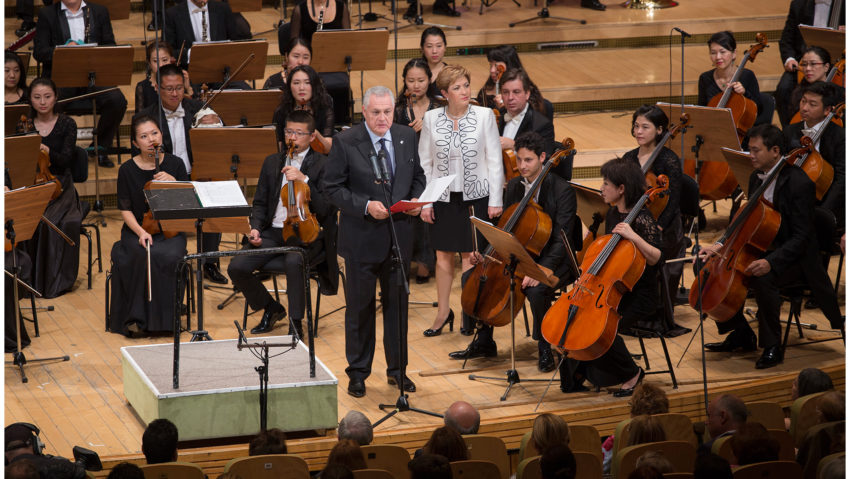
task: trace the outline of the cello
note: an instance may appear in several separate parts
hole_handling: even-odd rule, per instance
[[[643,274],[646,263],[645,257],[631,241],[622,241],[622,236],[617,233],[598,237],[586,251],[581,266],[582,273],[568,294],[561,296],[549,309],[543,319],[541,326],[541,334],[551,344],[566,351],[568,357],[582,361],[588,361],[598,358],[607,352],[616,337],[618,325],[621,315],[616,311],[624,293],[631,290]],[[647,190],[632,208],[623,223],[631,224],[645,205],[668,193],[667,177],[661,174],[658,178],[659,187]]]
[[[805,154],[799,155],[795,161],[794,164],[803,170],[815,185],[816,193],[816,197],[818,201],[822,200],[824,196],[829,189],[834,179],[834,169],[832,165],[824,160],[820,154],[814,147],[818,142],[832,119],[841,114],[846,105],[842,102],[834,108],[826,117],[821,126],[812,137],[804,136],[801,140],[802,149],[806,150]]]
[[[483,253],[484,260],[474,266],[463,288],[461,300],[463,312],[489,325],[496,326],[506,326],[522,308],[525,298],[519,281],[514,290],[514,310],[510,312],[510,277],[504,274],[505,261],[497,255],[491,245]],[[554,154],[546,163],[520,202],[510,206],[504,212],[498,224],[498,228],[511,233],[520,241],[531,254],[538,256],[547,243],[552,231],[552,220],[533,199],[543,180],[552,168],[558,165],[561,160],[575,152],[573,140],[568,138],[564,142],[565,149]]]
[[[656,175],[650,171],[656,159],[668,141],[676,137],[680,130],[684,131],[689,123],[689,115],[683,113],[678,124],[671,125],[668,130],[662,138],[656,145],[647,162],[640,167],[645,176],[647,181],[647,186],[651,188],[659,186]],[[669,200],[669,195],[665,195],[649,204],[649,210],[655,219],[657,220],[666,208]]]
[[[309,210],[310,194],[310,188],[306,182],[298,180],[288,180],[286,186],[280,190],[281,202],[287,210],[287,214],[282,231],[282,239],[287,242],[294,237],[304,244],[309,244],[316,240],[320,231],[320,226],[315,215]],[[291,160],[295,153],[295,142],[289,141],[285,158],[287,165],[291,166]]]

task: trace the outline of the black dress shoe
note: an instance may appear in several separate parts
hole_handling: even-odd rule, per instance
[[[446,319],[441,326],[437,329],[426,329],[423,333],[425,337],[430,337],[439,336],[441,333],[443,328],[448,324],[449,326],[449,332],[453,331],[454,319],[454,315],[453,310],[450,309],[450,312]]]
[[[35,23],[31,21],[26,21],[21,24],[20,28],[15,30],[16,37],[22,37],[32,30],[36,27]]]
[[[403,391],[412,393],[416,391],[416,387],[410,378],[405,375],[404,382]],[[398,386],[398,376],[387,376],[387,383],[392,386]]]
[[[614,392],[613,396],[618,398],[623,397],[627,397],[632,396],[635,388],[640,384],[641,384],[645,376],[645,371],[640,367],[638,379],[632,387],[628,388],[622,388]]]
[[[705,346],[706,350],[714,352],[731,352],[740,349],[746,352],[755,351],[757,346],[757,342],[755,334],[751,331],[743,332],[733,331],[727,335],[723,342],[715,343],[707,343]]]
[[[109,159],[107,155],[98,155],[98,165],[101,167],[109,168],[113,168],[115,166],[113,162]]]
[[[458,360],[469,359],[481,357],[497,357],[497,347],[495,342],[491,342],[483,345],[474,341],[464,350],[452,352],[449,354],[449,358]]]
[[[348,394],[356,398],[361,398],[365,396],[366,390],[364,381],[359,379],[350,379],[349,385],[347,390]]]
[[[459,12],[454,9],[447,3],[442,2],[438,1],[433,6],[433,13],[439,15],[443,15],[453,17],[457,17],[461,16],[460,12]]]
[[[204,274],[204,278],[214,283],[223,284],[227,284],[228,280],[221,272],[218,264],[214,263],[207,263],[203,265]]]
[[[265,308],[264,313],[259,324],[250,330],[251,334],[260,334],[268,332],[273,328],[275,323],[286,316],[286,310],[283,306],[273,300],[270,305]]]
[[[581,0],[581,8],[587,8],[595,10],[602,11],[606,10],[606,5],[602,4],[597,0]]]
[[[781,346],[772,346],[767,348],[766,347],[761,357],[757,361],[755,367],[757,369],[767,369],[779,365],[783,360],[783,352]]]
[[[552,352],[550,348],[542,349],[539,354],[538,365],[538,369],[543,373],[550,372],[554,370],[556,366]]]

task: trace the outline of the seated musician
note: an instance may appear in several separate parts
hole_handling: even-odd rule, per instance
[[[646,179],[634,160],[614,159],[607,162],[601,167],[602,185],[599,191],[605,202],[612,205],[606,216],[606,234],[618,233],[624,239],[632,242],[636,248],[646,258],[646,266],[642,275],[630,292],[626,292],[621,299],[617,311],[621,316],[619,324],[620,329],[627,329],[635,325],[637,321],[655,314],[658,302],[656,278],[658,265],[662,258],[662,235],[657,223],[645,205],[631,224],[623,222],[645,191]],[[621,389],[613,393],[615,397],[630,396],[637,385],[644,379],[645,371],[636,365],[621,336],[617,335],[608,351],[593,361],[581,361],[569,358],[564,359],[560,367],[561,390],[568,393],[588,390],[583,384],[585,379],[598,388],[622,384]]]
[[[153,118],[159,116],[162,127],[162,145],[165,151],[181,159],[185,170],[191,175],[193,160],[190,133],[193,119],[203,105],[200,101],[184,97],[185,85],[182,70],[174,64],[160,66],[159,73],[159,78],[162,84],[159,89],[162,99],[162,113],[158,116],[159,104],[155,103],[138,113]],[[203,267],[205,278],[215,283],[226,284],[228,279],[221,273],[218,260],[207,259]],[[202,237],[204,252],[218,251],[221,238],[221,233],[204,233]]]
[[[577,205],[575,193],[570,185],[557,175],[549,174],[543,180],[538,191],[535,193],[534,200],[552,220],[552,232],[547,243],[536,260],[540,265],[552,270],[554,275],[560,278],[564,285],[570,277],[566,248],[560,236],[561,230],[570,238],[576,225],[575,218]],[[542,171],[547,158],[544,139],[535,132],[527,132],[518,136],[515,141],[518,167],[521,175],[508,182],[505,192],[505,206],[519,203]],[[530,277],[523,277],[522,287],[529,301],[533,318],[533,331],[532,336],[538,343],[538,368],[544,372],[553,371],[556,366],[549,343],[541,336],[540,325],[554,298],[554,288],[542,284]],[[479,329],[477,338],[464,350],[450,353],[451,359],[461,359],[484,356],[495,356],[497,349],[493,336],[493,326],[484,325]],[[470,260],[474,265],[482,260],[481,255],[477,252],[473,252]]]
[[[500,81],[501,98],[504,106],[500,110],[499,124],[500,142],[502,149],[514,149],[514,139],[525,132],[534,131],[544,139],[544,148],[549,156],[553,152],[555,139],[554,125],[544,114],[534,110],[529,101],[531,97],[531,81],[528,75],[524,70],[516,69],[510,69],[503,74]]]
[[[737,43],[732,33],[727,30],[713,34],[708,40],[709,54],[714,68],[701,74],[698,81],[698,105],[707,106],[712,98],[718,94],[723,93],[733,78],[738,67],[735,63],[737,56],[736,49]],[[759,113],[762,108],[758,81],[755,74],[745,67],[738,81],[731,84],[735,92],[756,103]]]
[[[274,89],[284,89],[286,84],[286,79],[290,71],[296,67],[302,65],[309,65],[313,54],[310,42],[300,38],[290,39],[287,44],[283,53],[284,61],[282,65],[282,71],[276,73],[267,78],[263,86],[263,90]]]
[[[40,292],[45,299],[60,296],[73,288],[78,274],[80,250],[80,227],[82,219],[82,207],[72,179],[71,167],[76,159],[77,126],[72,118],[57,112],[57,90],[53,81],[47,78],[36,78],[30,85],[29,100],[35,115],[32,123],[42,138],[41,151],[50,156],[49,170],[62,184],[62,193],[48,203],[44,216],[67,235],[75,244],[70,244],[42,221],[32,238],[25,243],[27,251],[33,262],[33,287]]]
[[[5,104],[28,104],[26,78],[26,71],[20,57],[16,54],[7,50],[5,53],[4,72],[5,88]]]
[[[286,142],[292,141],[295,146],[295,155],[287,163],[286,152],[273,154],[265,158],[254,197],[248,248],[265,248],[285,246],[303,246],[308,250],[311,264],[324,253],[325,258],[318,266],[321,288],[335,293],[338,283],[338,267],[336,251],[336,221],[337,211],[326,198],[321,186],[326,157],[312,150],[309,145],[315,137],[315,121],[308,112],[299,110],[288,114],[285,131]],[[228,268],[228,273],[236,289],[242,292],[252,310],[265,310],[260,323],[250,331],[253,335],[271,331],[275,323],[286,316],[286,309],[272,297],[254,272],[280,256],[272,255],[247,255],[234,257]],[[309,206],[311,212],[315,214],[322,228],[318,238],[307,246],[295,238],[287,245],[283,240],[282,229],[287,219],[287,209],[281,199],[281,193],[289,180],[303,181],[309,185],[311,198]],[[289,335],[294,327],[303,338],[302,321],[305,310],[302,276],[303,265],[301,255],[294,253],[286,253],[285,258],[290,325]]]
[[[806,280],[814,298],[833,328],[841,328],[843,324],[836,297],[828,277],[819,260],[812,219],[815,197],[814,185],[800,168],[787,164],[781,170],[773,187],[766,190],[764,196],[781,215],[780,228],[768,253],[748,266],[745,271],[749,278],[748,288],[754,290],[758,309],[759,336],[758,342],[764,350],[755,366],[758,370],[779,365],[783,358],[780,317],[780,287],[802,277]],[[773,125],[759,125],[748,131],[751,160],[755,170],[749,179],[749,191],[753,192],[762,184],[764,175],[782,158],[784,143],[781,131]],[[757,348],[756,337],[744,316],[740,310],[737,315],[725,322],[717,322],[720,334],[729,333],[723,342],[706,344],[707,351],[728,352],[738,350],[753,351]],[[706,259],[722,247],[719,243],[701,250],[700,256]]]
[[[800,141],[803,136],[813,137],[821,128],[825,128],[819,141],[815,144],[815,148],[823,159],[832,165],[834,172],[834,177],[832,185],[818,204],[835,214],[838,224],[844,224],[844,209],[846,177],[845,158],[845,129],[834,123],[824,124],[826,117],[843,98],[838,91],[840,87],[828,82],[816,82],[804,88],[799,105],[802,121],[787,126],[784,131],[786,145],[793,149],[800,146]]]
[[[784,124],[786,129],[788,124],[799,121],[798,113],[803,91],[807,86],[819,81],[828,81],[827,78],[833,66],[831,56],[829,52],[822,48],[817,46],[809,46],[804,52],[798,68],[803,74],[801,81],[794,88],[789,98],[783,98],[783,106],[786,110],[781,117],[790,119]],[[844,96],[843,88],[837,87],[840,92],[840,96]]]
[[[153,51],[157,44],[153,42],[149,42],[146,47],[146,60],[147,68],[146,77],[138,82],[135,89],[135,109],[138,112],[158,103],[159,101],[156,85],[156,78],[159,67],[169,64],[175,64],[177,60],[174,55],[170,45],[164,41],[160,41],[158,51]],[[192,97],[194,92],[192,86],[189,81],[188,71],[183,70],[184,84],[184,95],[188,97]]]
[[[62,0],[39,10],[33,54],[36,60],[43,63],[43,77],[51,77],[54,51],[57,46],[82,44],[115,45],[115,41],[107,7],[81,0]],[[103,149],[110,148],[113,144],[119,126],[127,107],[126,99],[121,91],[115,90],[94,97],[99,118],[97,126],[98,146]],[[93,88],[63,88],[59,90],[59,97],[67,98],[105,89],[105,87]],[[96,152],[100,167],[114,167],[114,163],[104,153]],[[91,105],[91,99],[84,99],[65,104],[65,108],[87,107]]]
[[[189,176],[180,157],[154,147],[163,144],[162,134],[154,118],[138,114],[132,121],[131,132],[134,146],[141,152],[119,167],[117,186],[118,206],[124,222],[120,240],[114,244],[111,255],[112,261],[112,290],[109,327],[111,331],[124,334],[130,337],[137,337],[149,332],[172,331],[174,322],[176,279],[176,265],[186,253],[186,237],[182,232],[168,239],[162,232],[151,233],[142,228],[144,214],[149,210],[143,191],[148,181],[188,181]],[[147,271],[150,271],[151,301],[147,300]],[[145,249],[150,245],[150,263]],[[155,172],[158,157],[159,171]]]
[[[503,68],[505,72],[512,69],[524,70],[523,66],[516,49],[513,45],[501,45],[491,49],[487,53],[487,59],[489,63],[489,76],[483,87],[479,91],[475,98],[481,106],[493,108],[502,108],[504,104],[500,91],[496,91],[496,80],[498,76],[498,68]],[[554,111],[551,102],[543,98],[539,89],[535,83],[529,79],[530,85],[530,96],[529,101],[532,108],[546,116],[552,122]]]
[[[215,0],[184,0],[167,9],[165,13],[165,23],[164,38],[171,45],[173,52],[180,52],[182,47],[186,50],[180,66],[185,68],[189,65],[190,49],[195,42],[201,42],[235,40],[250,38],[250,32],[247,36],[237,27],[236,18],[227,2]]]
[[[327,93],[323,82],[316,71],[308,65],[301,65],[287,71],[287,81],[288,85],[284,87],[280,105],[274,112],[273,121],[276,127],[278,140],[282,151],[284,140],[283,131],[286,119],[293,111],[300,110],[308,111],[313,116],[315,123],[315,136],[322,144],[325,149],[329,151],[332,144],[332,137],[334,133],[335,116],[332,97]]]

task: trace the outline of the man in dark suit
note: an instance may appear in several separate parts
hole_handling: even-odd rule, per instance
[[[108,10],[103,6],[78,0],[63,0],[40,9],[34,45],[34,57],[43,64],[43,76],[51,77],[54,51],[57,46],[82,44],[115,45],[115,39],[113,33]],[[96,96],[95,100],[99,118],[97,126],[98,146],[106,149],[111,147],[116,136],[119,126],[127,107],[127,100],[120,91],[116,90]],[[59,98],[67,98],[105,89],[108,87],[94,88],[59,88]],[[64,106],[68,109],[83,108],[91,105],[91,99],[83,99]],[[104,154],[97,152],[100,166],[113,167],[112,161]]]
[[[287,163],[286,151],[268,156],[263,164],[253,202],[248,248],[290,246],[302,246],[307,249],[311,265],[315,262],[320,274],[320,282],[324,289],[335,293],[338,285],[338,267],[336,251],[336,223],[337,209],[328,201],[321,184],[327,158],[310,148],[310,143],[315,137],[315,121],[307,111],[295,111],[287,117],[285,129],[287,142],[291,141],[295,147],[295,153]],[[250,331],[253,335],[270,331],[276,322],[286,316],[286,309],[272,298],[262,281],[253,273],[281,255],[251,255],[234,257],[228,268],[228,273],[237,289],[242,292],[253,310],[263,309],[264,313],[258,325]],[[287,206],[281,202],[281,188],[286,186],[289,180],[307,182],[310,189],[310,211],[315,214],[322,228],[318,238],[310,244],[304,245],[296,238],[288,244],[283,241],[282,228],[287,216]],[[283,255],[287,280],[287,292],[291,324],[301,337],[305,306],[303,293],[305,286],[302,279],[303,260],[300,254],[288,253]]]
[[[200,101],[184,97],[184,87],[182,71],[174,64],[160,66],[159,73],[159,80],[162,85],[156,85],[161,94],[162,102],[162,113],[159,112],[159,105],[155,103],[139,112],[152,118],[159,118],[162,132],[163,144],[165,151],[181,158],[187,171],[191,174],[193,162],[190,134],[194,116],[204,104]],[[207,279],[218,284],[227,284],[227,278],[221,273],[218,260],[207,259],[204,265],[204,274]],[[221,233],[204,233],[202,238],[204,252],[218,251],[221,237]]]
[[[697,451],[699,455],[711,453],[711,449],[714,442],[723,437],[734,435],[737,430],[746,423],[747,417],[747,409],[745,403],[739,398],[730,394],[724,394],[713,399],[708,406],[707,417],[705,421],[707,430],[711,439],[701,444]]]
[[[561,230],[571,239],[575,226],[577,203],[575,192],[569,184],[557,175],[548,174],[543,180],[534,198],[543,210],[552,219],[552,232],[547,243],[536,259],[539,265],[551,270],[561,281],[555,288],[542,284],[530,277],[524,277],[521,284],[524,292],[529,301],[533,318],[533,329],[532,338],[538,342],[538,369],[544,372],[552,371],[556,367],[549,343],[542,337],[540,329],[543,318],[554,300],[554,291],[571,278],[566,248],[560,236]],[[517,137],[515,145],[520,176],[512,179],[506,186],[504,205],[517,204],[522,200],[531,186],[541,173],[547,158],[544,139],[535,132],[526,132]],[[479,330],[477,338],[464,350],[450,353],[451,359],[459,359],[496,356],[497,347],[493,337],[493,326],[483,325]],[[480,255],[476,252],[472,260],[476,263],[480,260]]]
[[[836,297],[827,274],[820,261],[812,218],[815,200],[814,185],[800,168],[786,164],[779,173],[772,188],[767,188],[763,196],[781,214],[781,225],[766,256],[752,262],[744,271],[749,277],[748,287],[754,291],[758,307],[759,343],[765,350],[754,366],[760,370],[781,364],[783,357],[780,317],[780,288],[792,282],[804,277],[816,301],[833,328],[843,328],[843,322]],[[782,132],[773,125],[763,124],[752,128],[748,133],[751,161],[755,169],[750,178],[748,191],[753,192],[762,185],[765,174],[782,158],[784,143]],[[706,344],[706,350],[718,352],[729,352],[739,349],[753,352],[756,348],[756,337],[744,316],[741,310],[729,321],[717,323],[720,334],[730,332],[723,342]],[[701,251],[700,255],[706,258],[723,246],[718,243]]]
[[[799,24],[823,27],[827,26],[836,4],[836,0],[828,0],[824,2],[813,0],[792,0],[779,43],[780,55],[785,70],[776,88],[774,95],[778,105],[782,105],[789,100],[797,82],[797,71],[799,67],[798,63],[807,47],[800,32]],[[784,128],[791,120],[786,108],[778,108],[777,111],[780,116],[780,121]],[[839,25],[844,25],[844,5],[842,1]]]
[[[825,128],[815,147],[825,161],[832,165],[834,172],[834,178],[831,186],[817,205],[833,212],[839,225],[844,223],[844,206],[846,177],[845,158],[845,129],[832,122],[824,125],[825,118],[842,99],[835,84],[824,82],[816,82],[804,88],[800,104],[800,114],[803,121],[789,125],[784,130],[786,143],[791,149],[801,146],[800,142],[803,136],[813,137],[821,127]]]
[[[175,52],[179,52],[182,46],[188,51],[192,46],[194,42],[209,41],[238,40],[246,37],[237,33],[235,18],[228,4],[217,0],[184,0],[170,8],[166,12],[166,18],[164,36]],[[186,55],[181,66],[186,67],[189,62],[188,55]]]
[[[346,282],[346,372],[350,380],[347,393],[355,397],[365,396],[365,380],[370,374],[374,354],[376,309],[375,286],[379,279],[381,286],[384,336],[383,341],[387,365],[387,381],[394,386],[403,380],[404,391],[415,392],[415,385],[408,377],[401,377],[401,366],[407,362],[407,299],[394,266],[388,207],[384,203],[383,185],[377,184],[372,165],[382,161],[389,177],[392,203],[418,198],[425,186],[425,177],[419,161],[414,130],[409,127],[393,123],[394,100],[392,92],[385,87],[372,87],[364,94],[362,107],[364,122],[335,136],[325,172],[324,188],[332,203],[340,209],[338,253],[345,259]],[[393,216],[403,267],[409,266],[412,254],[412,216],[419,215],[419,208]],[[399,351],[399,336],[402,345]]]

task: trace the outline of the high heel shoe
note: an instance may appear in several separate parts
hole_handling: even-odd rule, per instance
[[[613,391],[613,396],[618,398],[623,397],[628,397],[632,395],[636,387],[641,384],[645,376],[645,371],[641,368],[639,368],[638,379],[632,387],[628,388],[622,388],[614,392]]]
[[[423,333],[425,337],[430,337],[439,336],[447,323],[449,326],[449,332],[453,331],[454,317],[453,309],[452,311],[451,308],[449,314],[443,324],[439,328],[435,330],[430,328],[425,330]]]

